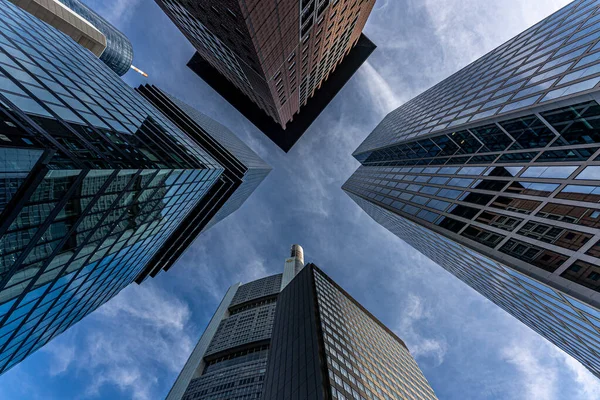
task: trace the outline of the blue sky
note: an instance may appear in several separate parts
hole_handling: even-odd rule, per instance
[[[89,0],[85,1],[130,36],[135,50],[135,64],[150,75],[149,80],[229,127],[275,168],[273,172],[239,211],[200,236],[175,268],[140,286],[134,284],[44,348],[0,377],[0,399],[163,399],[230,283],[245,282],[281,271],[291,243],[304,245],[306,262],[314,262],[405,340],[440,399],[583,399],[600,399],[600,383],[581,365],[371,220],[339,188],[359,165],[350,155],[388,112],[569,2],[565,0],[378,0],[365,32],[380,47],[288,155],[282,152],[184,66],[194,51],[152,0]],[[133,86],[143,82],[143,78],[131,72],[124,79]]]

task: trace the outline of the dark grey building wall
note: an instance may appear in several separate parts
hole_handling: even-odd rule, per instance
[[[329,399],[330,395],[325,393],[324,375],[322,370],[324,353],[319,350],[323,347],[319,340],[316,299],[312,267],[307,266],[299,273],[281,293],[278,302],[273,331],[270,356],[262,399],[267,400],[293,400],[312,399],[316,400]]]

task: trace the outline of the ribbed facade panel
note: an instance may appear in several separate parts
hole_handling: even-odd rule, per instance
[[[264,278],[245,284],[240,287],[232,301],[232,306],[234,306],[264,297],[278,294],[280,290],[282,274],[278,274],[270,277]]]
[[[260,399],[270,350],[270,345],[274,320],[283,275],[279,274],[237,286],[227,302],[227,312],[221,315],[209,345],[204,347],[201,357],[192,355],[196,368],[193,378],[189,382],[183,396],[178,395],[182,392],[171,389],[173,394],[168,400],[185,400]]]

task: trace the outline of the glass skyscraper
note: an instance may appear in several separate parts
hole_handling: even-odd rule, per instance
[[[120,31],[93,10],[78,0],[57,0],[72,10],[90,23],[106,36],[107,47],[99,58],[121,77],[131,68],[133,60],[133,48],[128,38]]]
[[[133,59],[133,48],[128,38],[115,27],[87,6],[78,0],[8,0],[11,2],[64,33],[91,51],[116,73],[121,77],[130,69]]]
[[[201,232],[205,231],[237,210],[249,197],[271,171],[271,167],[267,164],[230,130],[178,99],[151,85],[137,87],[137,92],[143,96],[189,136],[196,140],[224,169],[219,181],[215,183],[180,227],[171,237],[148,266],[147,271],[136,278],[139,284],[148,274],[153,277],[162,269],[168,270]]]
[[[107,45],[106,36],[99,30],[81,16],[57,0],[8,0],[12,3],[64,33],[70,37],[79,44],[89,50],[99,58],[106,49]]]
[[[255,172],[231,146],[233,135],[220,125],[197,118],[183,129],[178,126],[186,113],[170,104],[173,113],[184,114],[179,119],[162,113],[120,79],[91,53],[67,36],[5,0],[0,1],[0,373],[7,370],[107,301],[132,282],[142,280],[172,266],[193,238],[209,224],[234,195],[236,188],[246,185],[246,174]],[[266,175],[268,167],[262,162],[260,174]],[[238,200],[228,210],[239,207]],[[220,144],[225,136],[230,142]]]
[[[378,222],[585,365],[591,372],[600,378],[600,151],[600,3],[592,0],[577,0],[405,104],[388,115],[353,154],[362,165],[343,187],[353,200]]]
[[[302,247],[293,245],[290,258],[285,261],[283,273],[242,285],[234,285],[228,291],[166,399],[174,400],[261,399],[265,400],[318,399],[365,399],[382,400],[391,398],[433,400],[436,396],[403,342],[314,264],[305,265]]]

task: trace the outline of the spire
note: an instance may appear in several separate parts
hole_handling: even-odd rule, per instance
[[[304,265],[304,254],[303,249],[300,245],[294,244],[291,248],[291,257],[295,257],[296,258]]]
[[[281,287],[282,291],[296,275],[303,269],[304,265],[304,255],[303,248],[299,245],[295,244],[291,246],[290,258],[286,259],[284,266],[284,270]]]

